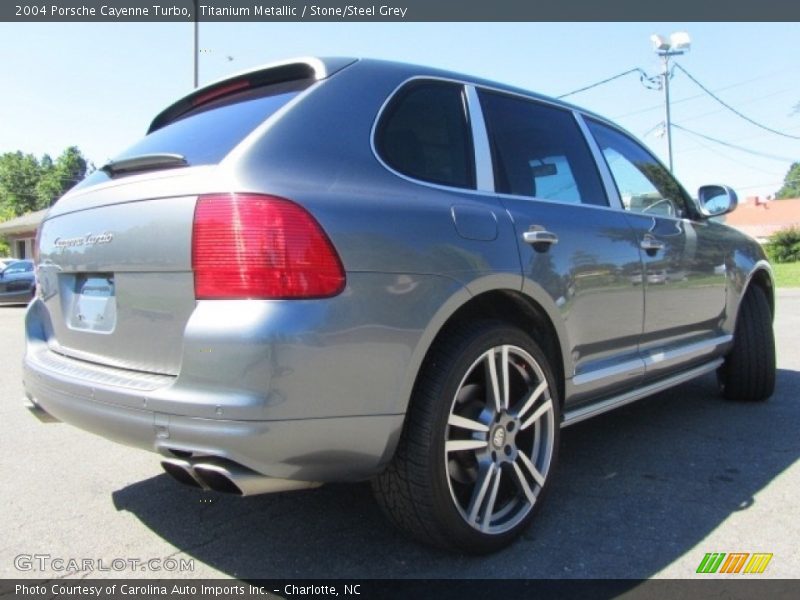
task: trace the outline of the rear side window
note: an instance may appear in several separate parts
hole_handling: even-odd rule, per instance
[[[608,202],[596,165],[586,142],[573,116],[569,111],[526,99],[493,92],[480,91],[479,96],[489,134],[495,170],[495,188],[500,193],[539,198],[558,202],[607,206]]]
[[[309,85],[308,80],[261,87],[229,95],[200,106],[149,134],[115,157],[115,161],[142,155],[166,153],[183,155],[190,166],[217,164],[252,131]],[[80,186],[95,184],[110,179],[103,171],[97,170]]]
[[[376,148],[380,156],[390,167],[407,176],[424,181],[444,185],[465,188],[474,188],[474,172],[472,147],[462,86],[441,82],[416,82],[399,92],[385,112],[377,130]]]

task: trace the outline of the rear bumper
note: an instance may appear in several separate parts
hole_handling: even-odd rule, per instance
[[[55,418],[117,442],[171,456],[177,451],[227,458],[266,476],[285,479],[322,482],[356,480],[367,478],[376,473],[387,460],[402,426],[403,415],[351,417],[278,421],[239,421],[196,418],[135,409],[94,399],[100,391],[105,398],[113,397],[113,391],[66,380],[65,376],[44,371],[33,361],[26,359],[24,371],[26,392],[36,411],[43,411]]]
[[[349,273],[347,290],[331,299],[295,301],[198,301],[178,341],[167,333],[141,335],[140,343],[180,343],[180,364],[176,374],[149,373],[104,362],[102,356],[71,357],[59,346],[46,302],[37,297],[29,306],[26,316],[26,353],[24,361],[24,386],[29,399],[51,416],[115,441],[167,455],[177,451],[228,459],[268,477],[319,482],[366,479],[382,469],[394,452],[415,378],[430,340],[438,329],[436,318],[441,306],[463,287],[457,281],[433,276]],[[86,336],[103,334],[80,332]]]

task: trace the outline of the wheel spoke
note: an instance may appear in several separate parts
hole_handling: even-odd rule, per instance
[[[546,483],[554,445],[556,409],[545,373],[546,364],[540,365],[525,345],[518,346],[512,343],[497,343],[483,347],[463,374],[447,415],[445,429],[445,463],[447,482],[452,500],[465,525],[482,534],[502,534],[514,530],[533,510],[540,491]]]
[[[534,425],[534,430],[533,451],[531,457],[530,456],[532,462],[538,462],[541,449],[540,441],[541,435],[543,428],[539,422]]]
[[[525,430],[532,424],[539,420],[544,414],[552,410],[552,401],[548,398],[528,419],[524,421],[520,427],[521,430]]]
[[[447,453],[459,451],[472,450],[486,448],[489,443],[485,440],[478,440],[468,439],[466,440],[448,440],[445,445],[445,449]]]
[[[540,487],[543,487],[545,480],[543,476],[532,462],[523,452],[519,452],[518,456],[521,462],[526,468],[536,482]]]
[[[498,378],[496,359],[496,353],[494,348],[493,348],[487,352],[486,357],[488,372],[488,378],[490,382],[495,411],[500,412],[502,407],[501,403],[500,386]]]
[[[476,525],[479,512],[495,472],[499,468],[493,463],[489,463],[485,467],[481,467],[475,485],[473,493],[467,513],[468,520],[471,524]]]
[[[488,500],[486,501],[484,509],[482,512],[481,523],[481,531],[487,531],[491,523],[491,518],[493,514],[500,483],[502,476],[502,470],[500,467],[496,467],[494,471],[494,475]]]
[[[502,409],[508,410],[509,406],[510,383],[509,368],[509,346],[503,345],[501,351],[502,373]]]
[[[516,475],[516,481],[520,489],[524,494],[532,506],[536,502],[536,496],[531,489],[529,484],[522,471],[516,461],[511,464]]]
[[[451,414],[448,419],[448,424],[452,426],[479,432],[489,432],[489,427],[478,421],[459,416],[455,414]]]
[[[517,414],[517,418],[523,419],[528,410],[530,410],[542,394],[547,389],[548,385],[546,380],[543,380],[533,391]]]

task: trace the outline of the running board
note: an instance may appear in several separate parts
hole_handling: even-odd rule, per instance
[[[723,364],[724,360],[720,358],[690,370],[653,383],[641,388],[604,400],[600,402],[568,411],[564,415],[561,426],[563,428],[623,406],[693,379],[717,369]]]

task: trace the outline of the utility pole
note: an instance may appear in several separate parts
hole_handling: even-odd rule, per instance
[[[691,44],[689,35],[685,32],[678,32],[670,34],[669,39],[655,33],[650,38],[653,44],[654,51],[661,57],[662,61],[661,85],[664,92],[665,110],[665,135],[667,147],[668,166],[671,173],[673,170],[673,158],[671,128],[670,95],[670,80],[671,76],[669,62],[671,57],[684,54],[690,50]]]
[[[669,55],[664,54],[662,58],[663,71],[662,72],[662,85],[664,93],[665,109],[665,134],[667,146],[668,163],[668,167],[671,173],[673,170],[673,155],[672,148],[671,125],[670,96],[670,88]]]
[[[199,87],[199,8],[198,4],[199,0],[193,0],[194,10],[194,22],[193,45],[193,85],[195,89]]]

